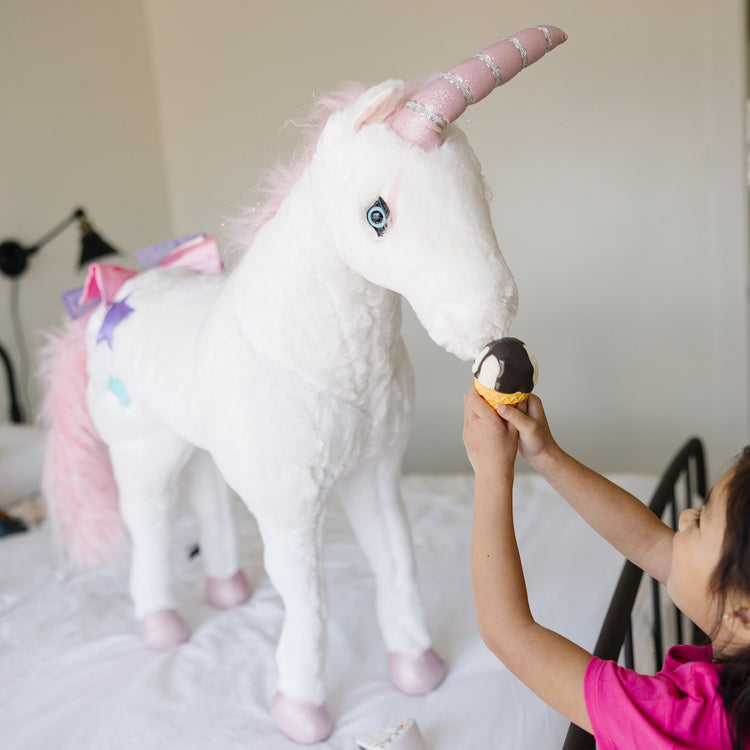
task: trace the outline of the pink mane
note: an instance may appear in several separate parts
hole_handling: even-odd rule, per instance
[[[287,163],[280,163],[274,168],[262,175],[259,186],[255,190],[257,200],[245,210],[243,215],[228,222],[231,251],[231,256],[242,256],[251,247],[260,228],[276,215],[282,203],[312,159],[319,137],[331,114],[342,110],[357,99],[366,89],[361,83],[350,82],[343,85],[341,89],[318,98],[304,120],[300,122],[289,121],[303,133],[303,142]]]

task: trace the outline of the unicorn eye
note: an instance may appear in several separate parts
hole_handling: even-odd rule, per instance
[[[379,237],[383,235],[387,228],[388,220],[390,213],[388,206],[381,196],[370,207],[367,212],[367,221],[373,228]]]

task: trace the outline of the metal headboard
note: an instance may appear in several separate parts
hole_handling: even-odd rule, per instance
[[[663,518],[676,530],[680,513],[686,507],[692,507],[695,497],[706,499],[706,470],[703,446],[701,440],[695,437],[688,440],[672,459],[664,471],[657,487],[652,496],[649,506],[658,517]],[[629,561],[626,561],[611,601],[594,650],[594,655],[606,660],[618,660],[622,652],[625,667],[634,669],[634,653],[631,615],[643,574],[642,570]],[[660,669],[664,659],[665,637],[662,619],[661,587],[658,582],[651,578],[651,602],[653,622],[652,628],[654,664]],[[589,733],[571,722],[561,750],[592,750],[596,747],[594,737]],[[675,642],[683,642],[683,615],[670,603],[671,615],[674,619]],[[703,634],[694,624],[690,623],[692,643],[699,642]]]

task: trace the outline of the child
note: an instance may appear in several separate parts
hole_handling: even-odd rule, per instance
[[[464,443],[475,474],[475,497],[471,563],[479,633],[487,646],[524,683],[553,708],[594,735],[599,748],[750,748],[750,449],[721,477],[702,508],[683,511],[676,534],[635,497],[574,460],[560,449],[552,437],[540,399],[532,394],[520,407],[500,406],[496,412],[471,387],[465,397]],[[655,676],[641,675],[592,656],[589,652],[533,621],[513,527],[512,498],[515,459],[517,450],[594,529],[633,562],[664,584],[673,602],[712,638],[712,646],[675,646],[668,652],[663,670]]]

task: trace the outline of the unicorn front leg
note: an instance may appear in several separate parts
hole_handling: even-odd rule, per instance
[[[165,649],[187,640],[189,636],[188,627],[177,611],[171,590],[170,541],[170,510],[175,497],[178,474],[190,454],[191,446],[169,431],[161,429],[156,431],[109,444],[110,456],[119,491],[121,511],[132,540],[132,556],[130,576],[130,591],[137,617],[140,621],[143,640],[154,648]]]
[[[333,724],[325,703],[324,666],[325,661],[327,605],[322,565],[322,527],[325,507],[321,489],[307,494],[279,493],[267,513],[254,511],[264,543],[264,563],[269,579],[284,602],[285,614],[276,654],[278,673],[278,691],[272,700],[271,713],[279,728],[289,737],[299,743],[309,744],[322,741],[330,734]]]
[[[392,682],[401,692],[411,695],[425,694],[437,687],[445,676],[445,664],[433,649],[425,620],[422,601],[417,585],[412,543],[408,524],[399,489],[400,456],[394,452],[363,464],[338,484],[337,490],[358,541],[374,571],[377,590],[377,617],[389,656],[389,671]]]

